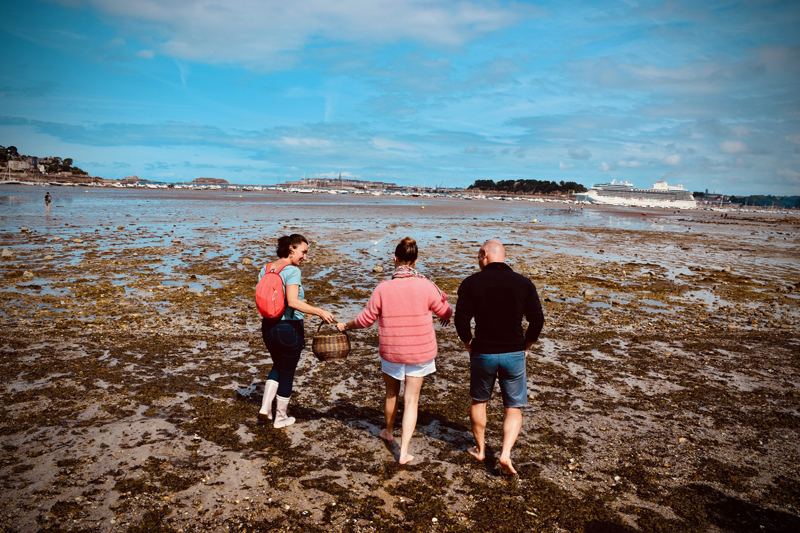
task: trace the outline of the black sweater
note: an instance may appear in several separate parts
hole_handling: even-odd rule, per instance
[[[472,340],[471,348],[476,352],[484,354],[505,353],[524,350],[526,342],[536,342],[544,324],[544,317],[540,301],[534,284],[527,278],[515,272],[506,264],[495,262],[487,265],[483,270],[468,277],[460,284],[454,321],[457,332],[461,340],[466,343]],[[522,322],[523,315],[529,322],[528,332],[523,333]],[[474,341],[471,330],[470,321],[474,317],[476,322]]]

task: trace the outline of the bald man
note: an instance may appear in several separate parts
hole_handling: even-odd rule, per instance
[[[468,450],[479,462],[485,459],[486,406],[494,388],[495,381],[499,381],[505,412],[502,449],[499,460],[501,471],[506,474],[517,474],[511,459],[511,450],[517,439],[522,425],[522,409],[527,403],[527,380],[525,364],[528,351],[539,336],[544,324],[542,307],[535,287],[529,279],[513,271],[505,262],[505,248],[498,240],[489,240],[480,248],[478,256],[479,272],[465,279],[460,285],[454,321],[457,332],[470,356],[470,369],[471,423],[476,445]],[[522,320],[524,316],[529,322],[528,330],[523,332]],[[475,335],[472,334],[471,321],[475,318]]]

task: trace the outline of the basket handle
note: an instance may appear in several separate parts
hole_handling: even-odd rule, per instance
[[[316,331],[314,335],[318,335],[322,326],[327,324],[324,322],[326,321],[322,320],[321,320]],[[344,333],[349,340],[349,336],[346,328],[345,331],[341,332],[336,327],[337,332],[342,333]],[[330,325],[334,327],[336,326],[333,324],[328,324],[326,325]]]

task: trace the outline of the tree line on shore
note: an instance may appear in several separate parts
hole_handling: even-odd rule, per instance
[[[730,202],[735,204],[737,203],[743,205],[761,207],[768,207],[772,206],[786,208],[800,208],[800,196],[784,196],[762,195],[751,195],[747,196],[730,196]]]
[[[566,194],[578,192],[585,192],[588,190],[582,185],[572,181],[565,182],[563,180],[559,182],[543,180],[528,179],[516,180],[503,180],[496,182],[490,179],[485,180],[477,180],[466,189],[471,190],[478,189],[482,191],[493,191],[517,194]]]
[[[747,195],[748,196],[726,196],[725,199],[726,204],[739,204],[743,206],[763,207],[800,208],[800,196]],[[703,199],[707,196],[707,192],[696,191],[692,194],[698,200]]]
[[[35,159],[37,164],[42,165],[47,173],[54,174],[54,173],[63,172],[79,175],[87,175],[89,173],[73,165],[73,158],[65,158],[55,157],[39,158],[35,156],[30,156],[19,153],[17,147],[12,145],[5,148],[0,146],[0,162],[7,165],[9,161],[27,161]],[[33,170],[37,170],[34,165]]]

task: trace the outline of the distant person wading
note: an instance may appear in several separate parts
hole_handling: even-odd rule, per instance
[[[46,207],[46,212],[48,215],[50,211],[50,207],[52,199],[52,198],[49,192],[47,192],[44,198]]]
[[[277,254],[278,259],[271,263],[271,270],[281,269],[279,274],[283,281],[286,300],[286,308],[283,316],[276,319],[262,318],[262,337],[273,361],[273,366],[267,377],[262,404],[258,417],[262,420],[273,420],[272,405],[274,400],[276,404],[273,426],[277,429],[293,424],[296,418],[288,416],[287,411],[292,391],[295,372],[304,344],[304,328],[303,319],[304,313],[320,316],[326,323],[333,323],[334,317],[330,312],[305,303],[305,296],[301,281],[301,272],[299,268],[306,259],[309,246],[305,237],[298,233],[278,238]],[[258,280],[267,273],[266,266],[261,269]]]

